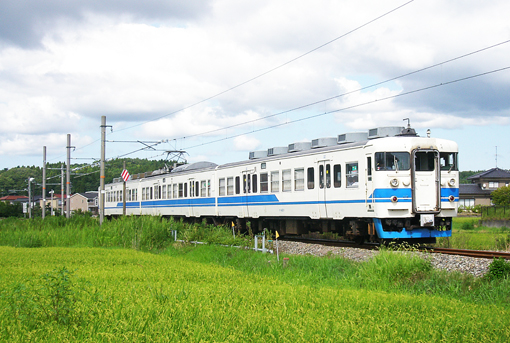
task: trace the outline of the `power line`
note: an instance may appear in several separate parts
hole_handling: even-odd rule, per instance
[[[379,82],[344,93],[310,103],[287,110],[240,123],[235,124],[220,128],[196,134],[180,137],[172,140],[176,140],[195,137],[204,135],[252,123],[302,109],[338,98],[364,90],[406,77],[430,69],[473,55],[510,42],[510,39],[502,42],[471,52],[426,67]]]
[[[370,104],[395,98],[408,95],[435,88],[467,80],[510,69],[510,66],[466,77],[446,82],[444,82],[414,90],[370,101],[326,112],[313,115],[298,119],[293,120],[289,122],[281,123],[247,132],[226,137],[184,148],[186,150],[234,138],[244,135],[250,134],[286,125],[311,119],[334,113],[336,113]]]
[[[209,97],[177,110],[159,117],[124,128],[116,131],[119,132],[143,125],[147,123],[155,121],[177,113],[185,110],[210,100],[231,91],[240,87],[246,84],[262,77],[285,66],[314,52],[350,34],[355,32],[368,25],[398,10],[414,1],[415,0],[411,0],[381,15],[329,41],[290,60],[271,69],[234,86]]]

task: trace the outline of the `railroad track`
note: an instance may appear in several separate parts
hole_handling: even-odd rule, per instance
[[[480,258],[489,258],[487,259],[500,258],[510,260],[510,252],[502,252],[479,250],[458,249],[448,248],[442,248],[420,247],[419,250],[434,253],[446,254]],[[289,237],[283,237],[283,240],[291,241],[314,244],[319,244],[328,246],[349,247],[371,250],[379,248],[379,243],[368,243],[360,244],[350,241],[343,241],[322,239]]]

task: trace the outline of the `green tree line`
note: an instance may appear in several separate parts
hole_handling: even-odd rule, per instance
[[[35,180],[32,186],[35,195],[42,193],[42,167],[36,166],[19,166],[15,168],[0,170],[0,197],[11,194],[22,195],[28,195],[28,178],[33,177]],[[123,169],[123,163],[126,162],[126,168],[131,175],[141,173],[157,170],[165,167],[165,162],[168,166],[173,163],[163,160],[151,160],[135,158],[128,158],[124,159],[116,159],[108,161],[105,168],[105,182],[110,183],[115,178],[119,178]],[[93,166],[85,164],[71,164],[71,193],[79,193],[98,190],[100,181],[100,169],[99,164]],[[60,194],[60,166],[64,165],[64,175],[66,166],[61,162],[47,164],[47,192],[53,188],[56,194]],[[49,183],[58,183],[58,185],[49,185]]]

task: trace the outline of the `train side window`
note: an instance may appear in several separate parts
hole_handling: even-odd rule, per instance
[[[271,192],[279,192],[279,171],[272,171],[271,174]]]
[[[200,185],[199,181],[196,181],[195,184],[195,196],[198,197],[199,195],[199,189]]]
[[[327,164],[326,167],[326,186],[327,188],[331,188],[331,175],[330,164]]]
[[[185,183],[183,184],[184,188],[183,191],[184,189],[184,195],[183,193],[184,198],[188,197],[188,185],[189,184]]]
[[[319,186],[322,190],[324,187],[324,167],[325,166],[321,165],[319,167]]]
[[[194,182],[192,181],[189,182],[190,192],[190,197],[194,197]]]
[[[177,184],[173,184],[173,196],[174,200],[176,198],[178,198],[178,186]]]
[[[167,189],[166,187],[168,186],[164,185],[162,187],[162,197],[160,198],[165,199],[166,199],[167,195]]]
[[[138,201],[138,189],[134,189],[134,199],[132,200],[137,201]]]
[[[250,193],[250,180],[251,182],[250,174],[243,174],[243,193]]]
[[[200,192],[201,192],[200,196],[202,197],[206,197],[207,195],[207,185],[205,180],[202,180],[201,183],[201,187]]]
[[[154,199],[156,199],[156,200],[160,198],[158,197],[159,191],[159,186],[155,185],[157,186],[154,186]]]
[[[218,181],[218,186],[219,196],[223,196],[226,194],[225,190],[226,192],[225,186],[226,186],[225,182],[225,178],[220,178]]]
[[[310,189],[314,189],[315,182],[314,181],[314,167],[309,167],[307,170],[307,188]]]
[[[292,184],[291,173],[291,169],[287,169],[282,171],[282,190],[283,192],[287,192],[292,190]]]
[[[210,197],[211,195],[211,180],[207,180],[207,197]]]
[[[333,166],[333,183],[335,188],[337,188],[341,187],[341,165],[339,164],[337,164]]]
[[[233,195],[234,193],[234,181],[233,177],[229,177],[228,179],[227,177],[227,195]]]
[[[240,178],[241,177],[237,176],[235,178],[235,192],[236,194],[240,194]]]
[[[183,196],[183,185],[184,184],[180,183],[178,185],[178,198],[182,198]]]
[[[268,191],[268,173],[261,173],[260,176],[260,192],[263,193],[267,193]]]
[[[257,193],[257,174],[253,174],[252,177],[252,191],[253,193]]]
[[[295,191],[303,191],[304,189],[304,168],[294,169],[294,187]]]
[[[351,188],[357,188],[359,179],[358,176],[358,162],[354,162],[346,164],[346,187]]]

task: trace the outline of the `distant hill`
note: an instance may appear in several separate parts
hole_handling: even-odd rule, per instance
[[[42,184],[42,168],[34,166],[19,166],[15,168],[0,170],[0,196],[12,194],[27,195],[27,181],[29,177],[35,178],[36,184],[32,184],[34,190],[34,194],[40,194],[43,190],[37,184]],[[126,168],[131,175],[156,170],[173,163],[163,160],[157,160],[137,159],[128,158],[108,161],[105,168],[105,183],[109,183],[115,178],[120,177],[123,167],[123,162],[126,161]],[[71,193],[91,191],[99,189],[99,175],[100,169],[99,165],[92,167],[86,164],[71,164]],[[52,163],[47,165],[47,191],[53,189],[56,193],[60,193],[60,170],[61,163]],[[58,183],[59,185],[49,185],[49,183]],[[58,168],[57,170],[48,168]],[[64,167],[64,176],[65,174],[65,165]]]

